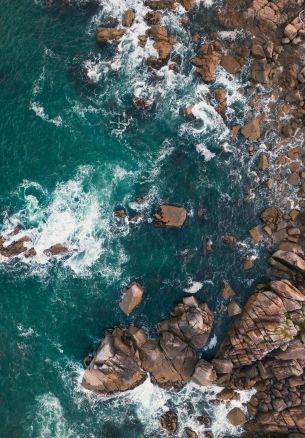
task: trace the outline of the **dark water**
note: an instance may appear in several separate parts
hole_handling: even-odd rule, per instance
[[[208,404],[209,392],[189,386],[179,394],[171,394],[154,387],[148,383],[129,394],[107,400],[90,397],[79,389],[84,353],[94,349],[105,330],[114,326],[133,324],[143,326],[154,336],[154,326],[187,293],[185,289],[201,285],[196,297],[206,301],[215,312],[215,332],[210,348],[203,352],[204,357],[211,357],[232,321],[228,319],[222,305],[221,289],[224,280],[228,280],[237,293],[236,298],[244,304],[255,281],[263,277],[265,266],[261,260],[248,272],[241,271],[242,264],[249,254],[258,255],[261,249],[255,248],[249,239],[248,229],[256,225],[259,201],[247,202],[247,188],[254,178],[244,160],[245,145],[241,142],[231,143],[227,128],[209,100],[208,95],[217,85],[226,88],[229,95],[229,119],[237,123],[242,121],[247,110],[247,103],[237,91],[241,84],[220,68],[214,84],[208,87],[197,78],[189,62],[196,50],[187,31],[179,25],[179,12],[166,15],[165,22],[178,37],[176,51],[182,58],[181,72],[177,74],[165,68],[156,75],[148,72],[142,60],[147,55],[136,44],[137,36],[145,32],[142,16],[146,12],[139,1],[101,0],[100,4],[73,1],[65,5],[58,2],[50,8],[45,2],[30,0],[2,0],[0,20],[0,77],[1,165],[0,180],[2,233],[9,233],[18,222],[33,240],[38,254],[33,260],[0,261],[1,357],[0,435],[4,437],[131,437],[162,436],[157,419],[168,406],[176,406],[183,421],[177,435],[182,437],[184,425],[201,430],[194,417]],[[94,30],[109,15],[119,17],[130,5],[135,7],[139,21],[120,44],[99,47],[95,45]],[[180,230],[154,229],[151,223],[151,215],[163,201],[184,206],[188,212],[187,224]],[[122,289],[131,279],[140,279],[145,287],[145,297],[140,307],[127,319],[118,308]],[[78,248],[74,256],[56,261],[48,261],[41,251],[58,242]],[[139,225],[117,225],[112,216],[113,210],[122,206],[132,215],[141,212],[145,220]],[[213,429],[217,437],[227,430],[223,412],[210,407],[210,413],[217,416]],[[144,93],[153,102],[151,110],[144,112],[135,108],[133,98]],[[220,237],[233,232],[244,245],[239,249],[224,245]],[[202,5],[201,13],[194,26],[208,28],[206,20],[213,15],[213,7],[207,11]],[[196,105],[198,119],[194,122],[185,120],[183,109],[189,105]],[[207,254],[203,245],[208,237],[214,241],[214,252]],[[208,209],[208,221],[197,216],[200,208]],[[144,204],[135,203],[138,196],[144,197]],[[219,146],[226,141],[228,152]]]

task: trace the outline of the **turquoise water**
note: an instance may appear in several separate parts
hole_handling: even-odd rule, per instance
[[[165,21],[178,38],[176,49],[182,60],[180,73],[176,74],[166,68],[157,74],[149,73],[143,62],[144,52],[136,46],[137,34],[143,33],[143,8],[140,1],[131,0],[122,5],[118,0],[95,2],[57,2],[52,6],[33,0],[2,0],[0,22],[1,59],[0,74],[1,167],[0,180],[2,233],[9,233],[18,222],[33,240],[38,254],[33,260],[0,261],[1,365],[0,435],[4,437],[130,437],[162,436],[157,419],[170,406],[176,407],[182,420],[177,436],[182,436],[184,425],[200,429],[194,417],[204,409],[218,415],[215,408],[208,405],[209,393],[189,385],[179,394],[171,394],[154,387],[148,382],[131,393],[109,399],[92,397],[80,389],[83,356],[97,346],[106,329],[131,324],[143,326],[154,336],[154,327],[187,292],[191,286],[202,284],[197,297],[207,302],[217,315],[212,342],[203,355],[210,358],[231,323],[222,307],[221,287],[225,278],[233,286],[241,303],[245,302],[255,281],[263,278],[265,267],[260,259],[251,271],[243,272],[241,267],[247,255],[260,253],[249,240],[248,229],[257,224],[257,213],[262,201],[246,202],[247,187],[253,180],[244,159],[245,146],[240,139],[236,144],[230,141],[227,128],[209,101],[208,93],[219,84],[228,90],[230,105],[229,117],[235,124],[242,121],[248,104],[237,90],[241,84],[220,69],[210,90],[195,75],[188,60],[197,52],[188,32],[179,25],[179,12],[166,15]],[[130,6],[136,6],[139,22],[119,46],[96,47],[94,29],[110,15],[119,17]],[[150,217],[162,201],[184,206],[188,212],[187,224],[180,230],[154,229]],[[140,279],[145,287],[145,297],[140,307],[127,319],[117,307],[123,287],[132,279]],[[74,255],[60,260],[45,260],[42,250],[59,242],[79,249]],[[131,216],[139,212],[145,217],[143,223],[118,225],[112,217],[113,211],[122,205]],[[144,93],[153,102],[150,111],[144,112],[135,108],[133,98]],[[235,233],[244,245],[239,249],[225,246],[220,237],[226,233]],[[202,4],[200,17],[192,25],[196,28],[206,28],[214,9],[206,10]],[[195,104],[198,117],[196,121],[187,121],[183,114],[184,107]],[[214,241],[214,250],[210,255],[203,249],[207,236]],[[229,430],[217,418],[214,429],[218,435]],[[197,216],[200,207],[208,210],[208,221]],[[137,196],[144,197],[144,205],[136,202]],[[226,152],[219,146],[228,141]]]

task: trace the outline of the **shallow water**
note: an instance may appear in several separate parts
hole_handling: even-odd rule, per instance
[[[183,10],[167,14],[164,21],[178,37],[176,51],[182,58],[181,71],[177,74],[165,67],[155,75],[149,73],[142,60],[154,49],[149,46],[144,50],[137,47],[137,36],[146,32],[143,17],[147,11],[140,0],[118,1],[71,1],[64,5],[59,1],[50,8],[45,1],[23,0],[3,0],[0,21],[1,58],[0,75],[1,165],[0,180],[2,233],[7,234],[19,223],[34,242],[38,256],[30,260],[0,261],[1,301],[1,372],[0,435],[14,437],[131,437],[162,436],[158,423],[160,415],[172,405],[178,410],[182,422],[176,436],[182,436],[185,425],[202,432],[196,417],[206,409],[215,420],[212,427],[216,437],[236,433],[225,423],[225,411],[208,402],[218,388],[201,389],[189,384],[181,393],[173,394],[152,386],[149,382],[129,393],[109,399],[93,397],[80,389],[83,356],[95,348],[106,329],[131,324],[143,326],[154,336],[154,327],[180,299],[193,291],[215,311],[215,327],[209,346],[203,352],[203,357],[210,358],[232,322],[227,318],[221,295],[223,280],[228,280],[236,292],[237,299],[243,304],[252,291],[254,283],[264,277],[265,266],[261,258],[249,272],[241,271],[242,263],[250,253],[257,257],[266,248],[254,246],[247,231],[256,224],[263,198],[247,201],[247,187],[257,178],[245,163],[246,148],[242,141],[231,142],[228,129],[209,101],[208,93],[219,84],[227,89],[230,106],[229,119],[241,123],[249,106],[238,90],[242,84],[219,68],[215,82],[210,88],[200,81],[189,62],[196,50],[187,31],[178,23]],[[96,47],[94,29],[110,15],[119,18],[128,7],[136,7],[138,21],[119,44]],[[151,215],[163,201],[184,206],[189,214],[186,225],[180,230],[154,229],[151,223]],[[145,287],[145,297],[140,307],[127,319],[118,307],[122,289],[131,279],[140,279]],[[44,249],[59,242],[78,249],[73,256],[51,262],[43,254]],[[139,224],[117,225],[112,216],[113,209],[124,206],[130,215],[142,213],[145,219]],[[209,30],[212,25],[208,20],[216,6],[201,3],[201,11],[191,26]],[[144,112],[136,109],[133,103],[134,96],[144,96],[152,101],[151,110]],[[220,237],[233,232],[244,245],[239,249],[225,246]],[[189,105],[195,105],[196,122],[186,120],[182,111]],[[208,237],[214,241],[214,252],[207,254],[203,245]],[[208,210],[208,221],[197,216],[200,207]],[[136,202],[137,196],[145,198],[143,205]],[[226,151],[219,146],[227,141]]]

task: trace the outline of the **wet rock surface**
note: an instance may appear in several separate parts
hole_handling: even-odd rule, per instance
[[[152,382],[167,388],[180,388],[192,378],[198,361],[198,351],[207,343],[213,323],[213,314],[205,303],[200,303],[193,297],[187,297],[172,310],[170,319],[162,321],[158,324],[159,339],[155,340],[149,339],[144,330],[132,326],[125,329],[116,328],[111,332],[107,332],[105,337],[85,372],[83,379],[83,386],[94,391],[106,394],[128,390],[142,383],[147,377],[149,372]],[[214,380],[216,376],[210,364],[206,363]]]
[[[178,207],[170,205],[161,205],[158,211],[153,215],[154,223],[155,227],[170,227],[179,228],[183,226],[186,220],[187,215],[186,210],[182,207]]]

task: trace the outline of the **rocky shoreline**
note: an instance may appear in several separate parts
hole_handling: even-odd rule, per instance
[[[278,190],[291,199],[294,209],[288,210],[289,202],[283,205],[284,213],[277,206],[266,209],[261,215],[262,224],[250,230],[250,236],[256,244],[266,240],[272,249],[269,260],[268,282],[257,285],[255,291],[242,310],[233,305],[231,315],[239,315],[211,363],[199,358],[198,352],[207,342],[213,323],[213,314],[205,303],[201,303],[193,297],[184,298],[172,312],[170,318],[158,325],[159,338],[151,340],[141,328],[129,327],[108,332],[93,358],[87,358],[83,384],[86,388],[103,393],[129,390],[144,381],[149,375],[153,383],[177,390],[190,380],[203,386],[215,383],[224,387],[222,401],[234,398],[236,389],[256,389],[249,403],[247,418],[237,407],[228,414],[228,419],[234,426],[243,425],[245,437],[282,436],[297,438],[305,435],[305,218],[303,211],[305,192],[304,150],[305,78],[305,19],[302,0],[291,2],[284,0],[275,1],[259,0],[246,1],[227,0],[218,13],[219,22],[227,29],[241,29],[248,32],[243,44],[223,44],[216,33],[199,48],[197,56],[190,60],[205,83],[212,83],[219,64],[232,75],[238,75],[245,64],[251,62],[251,84],[244,92],[251,97],[252,111],[245,126],[234,125],[234,121],[226,121],[227,97],[224,89],[214,89],[217,110],[229,125],[233,142],[241,134],[247,141],[249,158],[258,154],[257,170],[268,191]],[[139,44],[144,47],[150,37],[159,57],[146,59],[148,67],[158,69],[168,62],[173,70],[180,68],[169,60],[176,40],[161,23],[163,10],[173,10],[177,5],[174,1],[162,0],[145,2],[153,10],[144,17],[149,27],[145,35],[139,38]],[[137,12],[130,10],[123,16],[122,23],[125,28],[97,29],[97,42],[102,44],[120,38],[132,24]],[[161,417],[161,427],[169,432],[176,432],[178,417],[173,411]],[[186,218],[185,211],[177,209],[169,221],[175,216],[176,226],[182,226]],[[277,120],[265,116],[266,95],[271,95],[273,100],[268,102],[268,109],[278,114]],[[160,227],[167,226],[162,209],[155,215],[155,224]],[[186,118],[193,120],[192,107],[184,108]],[[224,294],[230,299],[234,293],[226,283]],[[194,7],[194,2],[181,2],[187,11]],[[197,434],[188,428],[184,436],[196,438]],[[251,269],[253,261],[249,258],[244,265],[244,269]],[[202,41],[199,33],[193,35],[194,44]],[[232,235],[227,243],[236,245],[236,238]],[[185,26],[189,26],[189,16],[182,17]],[[260,142],[264,142],[265,151],[260,153]],[[137,102],[142,109],[147,109],[149,105]],[[208,251],[212,251],[212,242],[208,242]],[[270,129],[274,135],[270,138]]]

